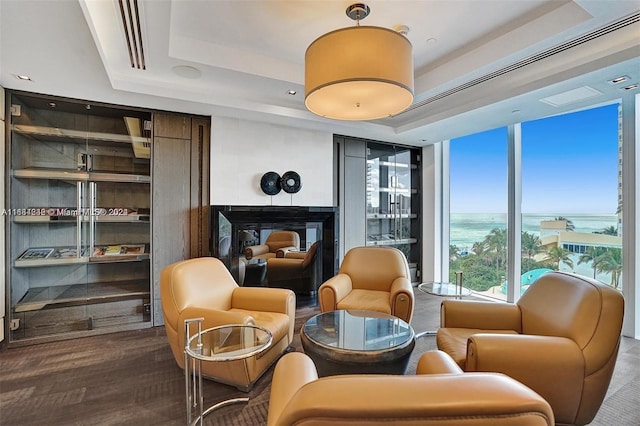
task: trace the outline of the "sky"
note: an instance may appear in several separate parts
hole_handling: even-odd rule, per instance
[[[522,214],[578,214],[615,215],[618,205],[618,103],[591,109],[522,123]],[[507,206],[507,129],[504,127],[450,140],[450,183],[451,201],[450,212],[455,213],[506,213]]]

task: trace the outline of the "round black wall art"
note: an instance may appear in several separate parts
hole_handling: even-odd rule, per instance
[[[273,171],[269,171],[264,174],[261,179],[260,185],[261,189],[265,194],[270,195],[275,195],[279,193],[281,189],[280,182],[281,184],[281,179],[279,174]]]
[[[301,179],[299,174],[293,171],[286,171],[282,176],[280,183],[281,188],[286,192],[291,194],[299,192],[301,188]]]

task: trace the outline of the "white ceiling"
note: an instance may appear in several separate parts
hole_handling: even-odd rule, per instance
[[[93,100],[208,115],[238,117],[362,137],[420,145],[533,118],[537,118],[602,103],[621,97],[626,92],[606,81],[623,74],[631,77],[628,83],[640,83],[640,22],[635,18],[613,31],[506,73],[503,69],[625,18],[640,14],[640,2],[623,0],[392,0],[367,2],[372,12],[361,24],[392,28],[398,24],[410,27],[407,37],[412,41],[415,72],[415,106],[395,117],[369,122],[344,122],[317,117],[304,108],[304,55],[307,46],[317,37],[332,30],[354,25],[344,12],[351,1],[271,0],[138,0],[146,65],[144,70],[131,67],[117,0],[0,0],[0,85],[9,88]],[[569,91],[590,93],[594,96],[557,107],[539,100]],[[33,81],[18,81],[16,74],[28,75]],[[484,81],[491,72],[499,74]],[[296,89],[295,97],[286,93]]]

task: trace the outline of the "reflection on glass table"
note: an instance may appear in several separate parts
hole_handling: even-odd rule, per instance
[[[261,327],[253,325],[225,325],[202,330],[203,317],[194,319],[185,320],[185,387],[187,418],[187,425],[203,425],[203,420],[206,415],[218,409],[231,404],[248,401],[248,397],[228,399],[204,409],[202,362],[227,362],[247,358],[258,354],[264,351],[271,345],[273,337],[269,331]],[[190,333],[191,324],[197,325],[197,330],[194,334]]]
[[[472,291],[469,289],[458,284],[446,282],[426,282],[418,285],[418,289],[428,294],[439,296],[448,297],[462,297],[471,295]]]

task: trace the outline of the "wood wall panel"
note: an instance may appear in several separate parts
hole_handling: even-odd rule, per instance
[[[191,139],[191,117],[183,115],[161,114],[154,114],[153,133],[155,137],[163,137],[181,139]]]

